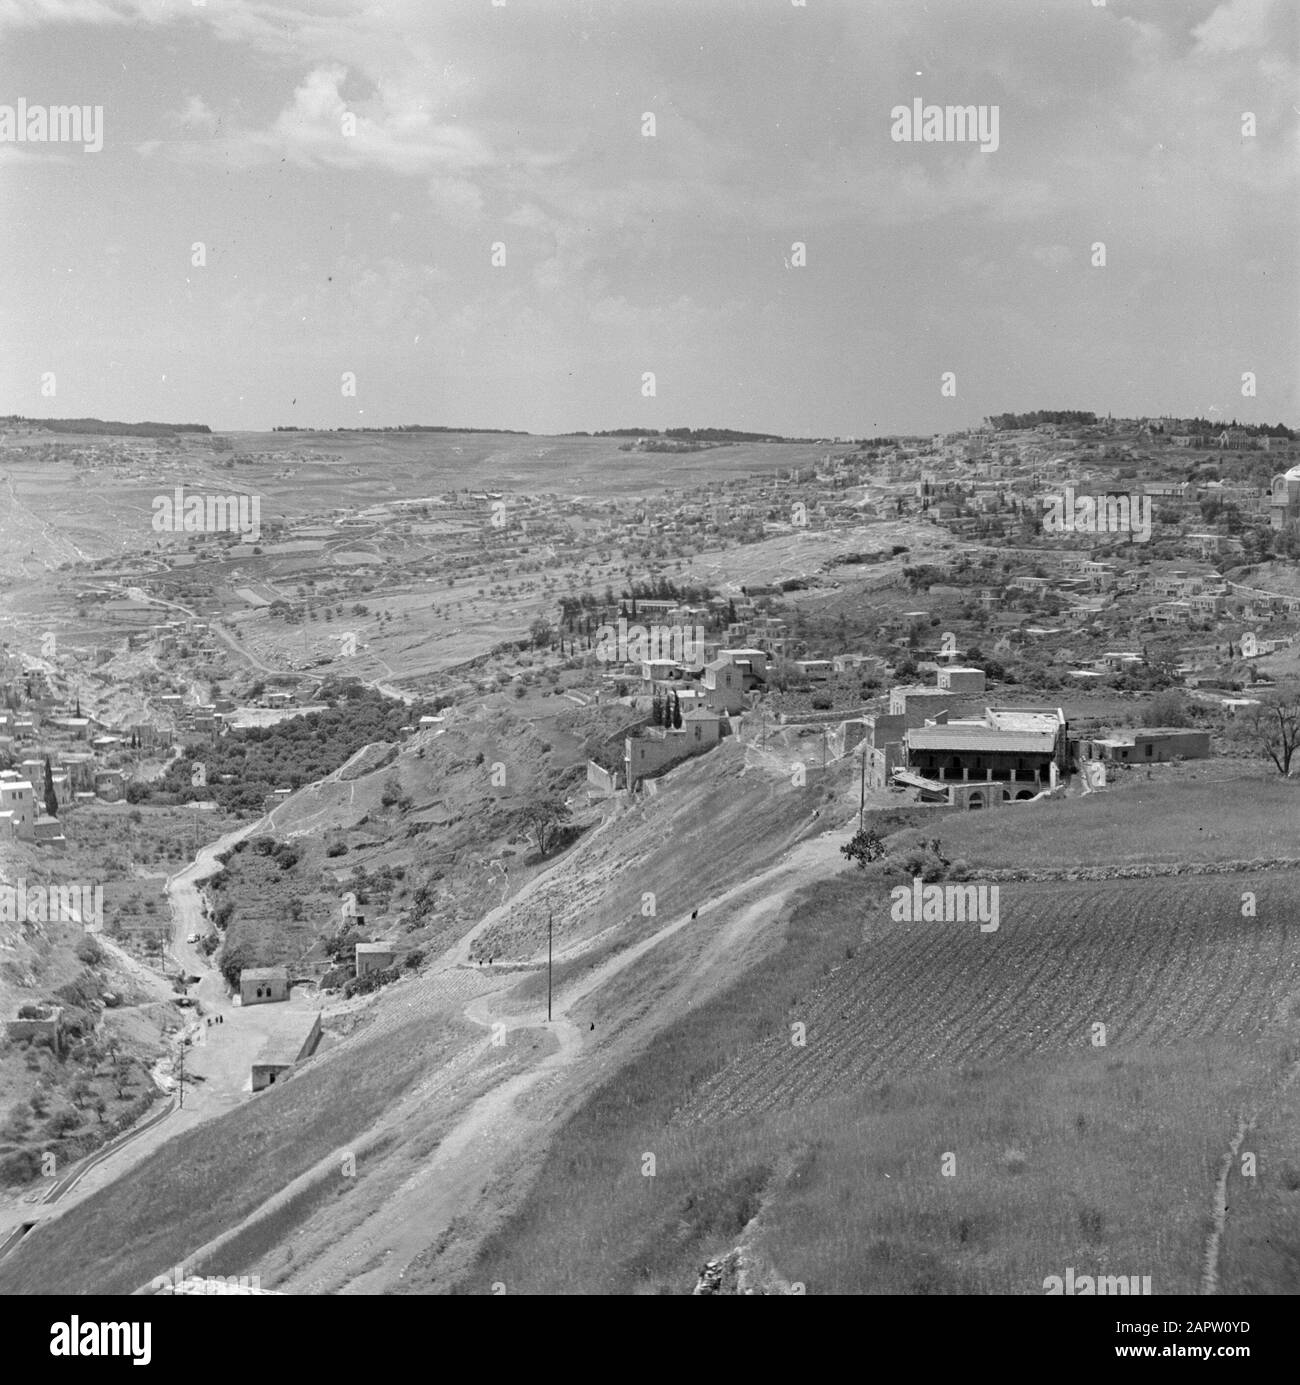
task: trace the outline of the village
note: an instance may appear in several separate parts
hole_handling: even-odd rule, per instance
[[[163,1026],[153,1079],[176,1107],[204,1120],[267,1092],[344,1040],[381,991],[419,973],[435,911],[379,896],[359,915],[349,891],[366,873],[341,861],[322,875],[286,935],[274,899],[234,937],[222,883],[243,878],[243,845],[290,865],[298,850],[275,840],[282,811],[296,816],[305,777],[245,779],[235,768],[245,739],[325,717],[341,726],[360,695],[393,709],[384,724],[399,753],[421,757],[442,738],[473,735],[484,716],[582,717],[588,744],[560,800],[527,811],[583,829],[664,792],[677,769],[731,743],[801,794],[848,769],[859,815],[905,808],[1025,814],[1218,756],[1267,764],[1271,737],[1261,716],[1296,674],[1300,589],[1287,575],[1300,498],[1296,442],[1266,434],[1193,434],[1173,419],[1026,424],[935,437],[824,443],[819,463],[627,498],[522,493],[500,483],[285,518],[264,506],[261,534],[176,532],[129,556],[66,563],[56,579],[65,596],[39,628],[14,622],[0,654],[0,837],[64,873],[115,813],[184,813],[170,846],[184,862],[218,831],[227,845],[199,874],[168,877],[162,916],[139,890],[125,911],[110,877],[109,924],[88,925],[97,947],[154,977],[176,1018]],[[5,1019],[9,1043],[78,1053],[89,1013],[121,1006],[122,997],[30,989]],[[454,660],[432,635],[440,618],[477,635]],[[285,467],[283,455],[234,453],[232,465]],[[503,976],[490,948],[475,945],[468,963]],[[75,442],[80,467],[104,466],[98,448]],[[147,466],[136,451],[110,439],[105,454]],[[410,799],[385,788],[382,810],[403,813]],[[339,466],[334,454],[302,452],[301,464]],[[167,473],[195,492],[194,472]]]

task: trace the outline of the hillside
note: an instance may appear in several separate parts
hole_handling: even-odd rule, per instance
[[[643,963],[659,936],[687,922],[685,913],[721,886],[751,890],[754,853],[774,860],[819,826],[811,814],[826,792],[810,771],[808,788],[793,789],[787,761],[762,763],[733,742],[665,779],[660,794],[609,816],[567,852],[526,880],[510,879],[510,896],[421,975],[398,982],[357,1013],[350,1030],[369,1045],[364,1055],[355,1042],[327,1048],[288,1083],[199,1131],[181,1135],[113,1184],[42,1228],[0,1265],[0,1289],[38,1290],[47,1275],[103,1286],[103,1267],[84,1247],[105,1234],[103,1260],[116,1256],[111,1285],[120,1292],[197,1249],[219,1229],[255,1212],[266,1198],[316,1167],[338,1169],[319,1143],[326,1129],[371,1149],[351,1200],[356,1217],[306,1223],[302,1242],[336,1265],[341,1226],[361,1224],[382,1206],[393,1179],[416,1167],[465,1103],[502,1099],[487,1089],[520,1062],[531,1083],[545,1074],[528,1066],[556,1053],[536,984],[538,945],[545,956],[545,915],[554,913],[561,1008],[573,1006],[619,969]],[[691,968],[662,990],[664,1013],[729,978],[733,947],[745,950],[747,929],[729,938],[701,928],[691,934],[691,946],[715,953],[706,969]],[[589,1050],[574,1027],[557,1032],[563,1066],[575,1069],[556,1098],[569,1105],[613,1055]],[[477,1034],[486,1021],[474,1012],[455,1018],[468,999],[494,996],[504,987],[517,986],[516,999],[501,1001],[512,1039],[503,1052]],[[390,1074],[382,1087],[317,1129],[311,1124],[376,1061]],[[412,1035],[432,1020],[450,1047],[414,1066],[406,1051]],[[530,975],[478,967],[470,961],[490,944],[528,965]],[[477,769],[464,744],[448,733],[435,741],[442,763]],[[645,1038],[660,1022],[655,1015],[612,1043],[613,1054]],[[276,1224],[306,1218],[314,1206],[315,1193],[275,1213]],[[253,1184],[245,1176],[250,1148],[261,1150],[266,1176]],[[415,746],[404,756],[402,773],[426,774]],[[214,1193],[197,1205],[185,1193],[197,1178]],[[303,823],[329,812],[304,795]],[[841,790],[854,779],[847,765],[834,779]],[[537,1132],[521,1130],[518,1150],[523,1153]],[[415,1100],[432,1085],[446,1100]],[[360,809],[368,793],[364,779],[355,782]],[[704,837],[695,828],[704,813],[713,829]],[[642,913],[644,894],[655,896],[654,913]],[[481,908],[501,896],[478,894]],[[432,1232],[410,1254],[426,1249]],[[123,1257],[123,1243],[140,1249]],[[410,1215],[399,1218],[409,1236]]]

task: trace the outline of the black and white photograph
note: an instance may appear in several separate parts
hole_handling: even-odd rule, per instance
[[[45,1300],[19,1333],[43,1369],[68,1356],[186,1369],[218,1320],[233,1358],[243,1322],[281,1323],[263,1364],[330,1364],[331,1298],[374,1298],[371,1323],[432,1324],[425,1296],[495,1299],[476,1322],[520,1323],[515,1298],[698,1296],[1018,1300],[1013,1320],[1107,1360],[1262,1358],[1266,1303],[1300,1293],[1300,7],[1295,0],[0,0],[0,1295]],[[183,1298],[273,1299],[191,1312]]]

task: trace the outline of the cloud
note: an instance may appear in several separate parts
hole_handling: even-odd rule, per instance
[[[1030,251],[1030,255],[1037,263],[1054,270],[1059,270],[1070,264],[1074,258],[1074,252],[1068,247],[1062,244],[1055,244],[1047,246],[1035,246]]]
[[[112,24],[129,22],[143,18],[143,6],[139,4],[116,2],[109,0],[0,0],[0,28],[9,29],[34,28],[54,24]]]
[[[1193,30],[1198,55],[1210,57],[1267,47],[1276,37],[1273,26],[1279,12],[1274,0],[1226,0],[1202,23]]]
[[[467,179],[453,176],[438,176],[431,180],[429,186],[429,196],[435,208],[443,217],[457,225],[469,225],[481,216],[484,203],[483,194],[477,186]]]
[[[391,85],[363,99],[344,98],[343,90],[350,70],[340,62],[315,67],[301,80],[289,102],[270,125],[262,128],[228,126],[219,141],[144,141],[136,147],[144,155],[163,149],[169,158],[182,162],[252,167],[286,160],[306,168],[374,169],[403,176],[450,175],[437,189],[462,215],[473,206],[473,192],[463,177],[466,172],[491,165],[496,159],[484,138],[466,126],[434,119],[423,96]],[[210,115],[200,101],[194,109]]]
[[[181,109],[173,114],[173,122],[181,127],[198,134],[212,134],[219,128],[220,121],[216,114],[209,108],[200,96],[191,95]]]

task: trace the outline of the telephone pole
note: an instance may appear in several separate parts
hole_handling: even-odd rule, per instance
[[[552,997],[552,945],[553,915],[548,914],[548,985],[547,1008],[547,1021],[551,1023]]]
[[[184,1063],[185,1041],[184,1033],[182,1032],[180,1048],[180,1069],[178,1090],[179,1094],[178,1108],[183,1108],[184,1086]]]
[[[862,745],[861,768],[860,810],[859,815],[859,832],[863,831],[865,804],[865,767],[867,744],[865,738]]]

